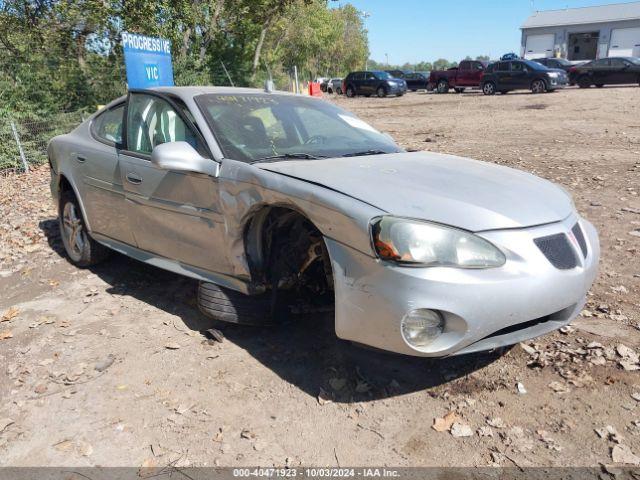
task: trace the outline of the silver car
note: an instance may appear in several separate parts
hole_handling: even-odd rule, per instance
[[[343,95],[342,86],[343,79],[341,78],[333,78],[328,81],[327,86],[327,93],[331,94],[336,93],[334,94]]]
[[[198,303],[203,312],[217,320],[256,325],[276,323],[291,315],[320,310],[335,312],[335,331],[339,338],[398,353],[427,357],[438,357],[497,348],[545,334],[568,324],[580,311],[596,273],[600,252],[597,231],[579,215],[565,190],[531,174],[485,162],[426,152],[406,153],[389,138],[349,112],[320,99],[259,90],[206,87],[174,87],[132,92],[108,105],[70,133],[54,138],[49,145],[52,194],[58,206],[63,242],[71,262],[84,268],[105,259],[110,249],[155,266],[200,280]]]

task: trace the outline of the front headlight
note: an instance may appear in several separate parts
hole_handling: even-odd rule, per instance
[[[559,73],[557,72],[551,72],[547,75],[549,75],[549,77],[553,78],[557,78],[559,77]]]
[[[372,224],[372,233],[375,250],[379,257],[384,260],[390,260],[400,264],[404,264],[428,266],[440,266],[464,268],[489,268],[502,266],[506,261],[505,255],[496,247],[486,240],[478,236],[461,230],[432,223],[392,217],[383,217]]]

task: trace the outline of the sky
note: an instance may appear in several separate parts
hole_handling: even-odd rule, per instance
[[[425,0],[329,0],[331,5],[350,3],[360,10],[368,12],[370,16],[366,19],[371,53],[370,58],[380,62],[386,62],[386,53],[390,64],[416,63],[423,60],[433,61],[439,58],[457,61],[467,56],[489,55],[492,59],[509,52],[520,53],[521,32],[519,28],[532,11],[532,0],[451,0],[447,1]],[[605,0],[533,0],[535,10],[560,9],[616,3],[625,3]]]

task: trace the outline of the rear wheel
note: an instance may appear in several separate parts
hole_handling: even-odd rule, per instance
[[[387,96],[387,92],[385,88],[383,86],[379,86],[377,90],[377,95],[379,98],[383,98]]]
[[[348,86],[346,90],[346,96],[350,98],[354,98],[356,95],[355,89],[351,86]]]
[[[449,85],[447,81],[443,79],[438,82],[437,87],[437,93],[442,94],[448,93],[449,91]]]
[[[459,94],[463,93],[466,90],[463,88],[455,88],[455,92]]]
[[[200,282],[198,290],[198,306],[202,313],[216,320],[231,323],[246,325],[262,326],[272,324],[273,320],[270,296],[265,294],[253,296],[247,295],[207,282]]]
[[[579,88],[589,88],[591,87],[591,83],[590,79],[586,76],[582,76],[577,81]]]
[[[533,94],[539,94],[544,93],[547,91],[547,87],[545,81],[540,79],[537,79],[532,82],[531,86],[531,90]]]
[[[108,249],[91,238],[86,227],[78,201],[72,191],[65,191],[61,196],[59,208],[59,219],[60,231],[66,253],[73,264],[79,267],[88,267],[99,263],[105,259],[109,253]]]
[[[338,95],[342,95],[343,93],[341,88],[339,86],[336,91],[336,92]]]
[[[327,91],[328,94],[332,94],[334,93],[333,90],[334,89],[328,88]]]
[[[483,86],[483,91],[484,95],[494,95],[496,92],[496,87],[494,83],[492,82],[486,82]]]

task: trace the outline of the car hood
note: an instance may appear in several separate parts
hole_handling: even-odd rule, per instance
[[[527,227],[560,221],[572,213],[574,207],[567,193],[550,182],[525,172],[493,164],[454,156],[422,152],[314,160],[301,160],[256,164],[259,168],[323,186],[363,201],[393,215],[426,220],[474,231]]]

